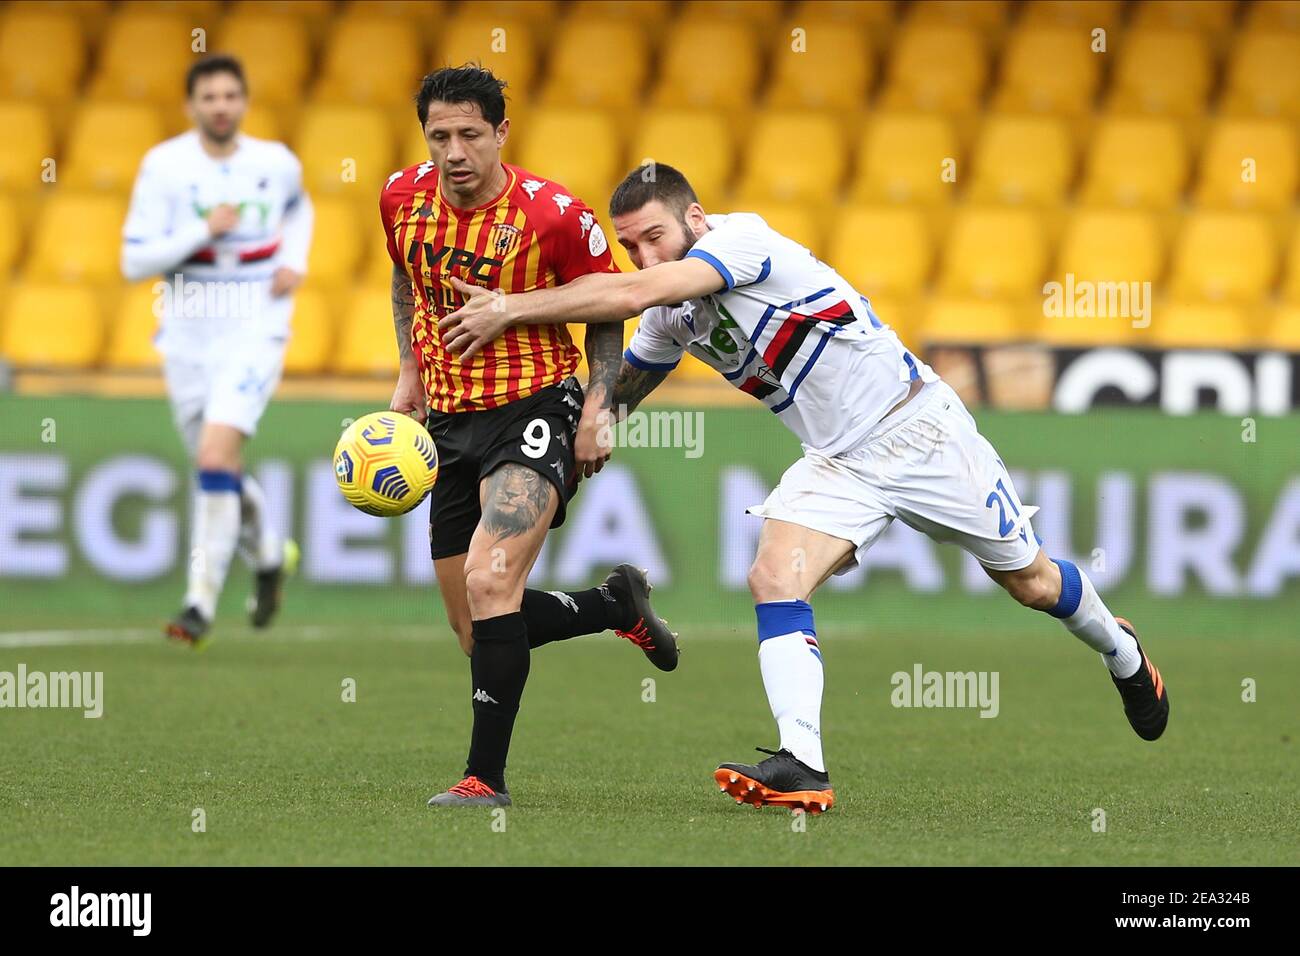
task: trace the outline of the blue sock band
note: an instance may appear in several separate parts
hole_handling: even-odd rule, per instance
[[[1077,611],[1082,595],[1082,582],[1081,575],[1075,564],[1067,560],[1052,560],[1057,565],[1061,573],[1061,593],[1056,605],[1047,612],[1054,617],[1061,619],[1069,618]]]
[[[759,644],[773,637],[800,632],[816,637],[812,607],[806,602],[799,599],[758,604],[755,606]]]
[[[240,473],[215,470],[198,470],[198,483],[201,490],[207,492],[229,492],[240,493],[242,485]]]

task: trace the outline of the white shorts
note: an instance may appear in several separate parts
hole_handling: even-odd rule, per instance
[[[222,343],[205,354],[198,355],[185,351],[170,351],[163,354],[163,371],[176,425],[191,456],[197,451],[200,432],[205,423],[230,425],[247,436],[255,434],[258,422],[277,387],[283,367],[287,338],[283,335],[266,337],[245,335]]]
[[[856,548],[852,561],[836,571],[841,574],[851,570],[895,518],[938,541],[957,543],[986,567],[995,570],[1018,570],[1031,564],[1040,548],[1029,519],[1038,509],[1023,505],[997,452],[978,431],[976,423],[955,392],[942,380],[926,384],[904,408],[883,420],[857,447],[829,458],[810,451],[787,470],[764,504],[747,509],[751,514],[796,524],[850,541]]]

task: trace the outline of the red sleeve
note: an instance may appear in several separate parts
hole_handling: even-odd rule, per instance
[[[586,274],[616,272],[620,271],[613,261],[608,239],[593,211],[579,199],[574,198],[561,212],[556,205],[555,213],[550,216],[543,245],[544,255],[562,284]]]
[[[403,170],[393,174],[382,188],[379,199],[379,207],[388,253],[392,261],[398,268],[405,269],[405,260],[398,248],[396,238],[392,227],[397,209],[405,197],[409,195],[409,189],[403,181],[407,170]]]

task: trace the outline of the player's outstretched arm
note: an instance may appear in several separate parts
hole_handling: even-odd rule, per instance
[[[631,273],[593,273],[553,288],[512,295],[451,279],[454,288],[466,298],[465,304],[439,321],[444,346],[451,352],[472,356],[509,326],[524,324],[621,322],[652,306],[674,304],[721,290],[725,284],[715,267],[699,259],[690,257]]]
[[[427,415],[425,394],[413,348],[412,327],[416,303],[414,290],[406,273],[394,265],[391,280],[391,294],[393,318],[399,357],[399,377],[389,410],[404,412],[419,421],[424,421]]]
[[[667,378],[668,372],[640,369],[633,366],[623,358],[613,389],[613,407],[614,421],[620,420],[637,407],[642,400],[646,397]]]

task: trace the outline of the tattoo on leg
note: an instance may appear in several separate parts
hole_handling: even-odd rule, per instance
[[[536,471],[514,463],[506,463],[488,475],[482,519],[482,526],[498,540],[521,535],[536,527],[546,510],[553,492],[553,486]]]

